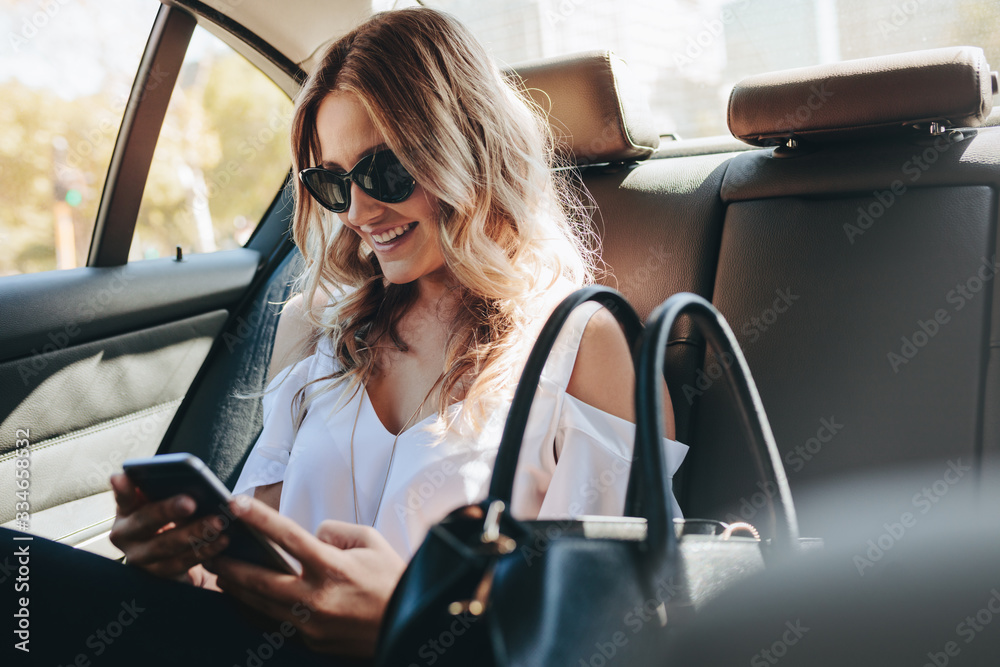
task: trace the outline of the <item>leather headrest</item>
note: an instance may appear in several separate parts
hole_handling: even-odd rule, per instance
[[[632,161],[649,157],[659,147],[659,136],[646,98],[641,87],[630,77],[625,62],[608,51],[595,51],[547,59],[516,66],[507,74],[520,77],[531,98],[547,113],[558,150],[569,154],[575,163],[582,164],[621,161]]]
[[[991,112],[995,84],[981,48],[965,46],[935,49],[794,69],[748,77],[737,83],[729,97],[728,124],[733,135],[748,143],[761,146],[784,144],[791,138],[808,142],[832,141],[900,132],[916,124],[923,126],[934,122],[953,127],[978,127]]]

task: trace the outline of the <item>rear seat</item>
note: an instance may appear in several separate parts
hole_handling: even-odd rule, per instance
[[[623,61],[607,52],[592,52],[569,57],[555,58],[515,68],[535,101],[549,114],[550,123],[566,154],[582,168],[583,182],[597,208],[593,216],[595,230],[601,238],[605,274],[600,281],[624,292],[643,319],[669,295],[683,290],[711,298],[724,212],[719,193],[729,156],[717,154],[670,160],[648,160],[660,144],[644,92],[631,77]],[[669,351],[672,395],[693,378],[701,362],[703,346],[688,328],[675,332]],[[687,441],[691,410],[679,405],[675,412],[678,440]]]
[[[979,124],[990,113],[994,88],[981,50],[966,47],[921,52],[754,77],[738,84],[730,100],[729,123],[735,135],[754,144],[786,146],[741,154],[729,161],[721,190],[725,218],[712,299],[740,337],[782,452],[793,491],[834,476],[865,471],[884,471],[937,459],[972,466],[998,447],[996,343],[1000,340],[1000,296],[994,288],[997,247],[996,189],[1000,181],[1000,132],[946,129]],[[747,482],[752,465],[739,443],[741,434],[727,414],[725,391],[699,389],[692,455],[687,466],[687,511],[695,515],[753,518],[767,491]],[[806,535],[821,532],[810,516],[800,516]],[[707,357],[706,372],[717,361]]]
[[[978,49],[952,50],[782,73],[740,84],[730,103],[730,124],[740,139],[763,146],[797,143],[798,147],[684,156],[682,145],[664,150],[670,157],[648,160],[660,144],[638,90],[631,87],[620,61],[601,53],[518,67],[529,90],[550,115],[598,208],[594,219],[610,274],[603,281],[622,290],[644,317],[673,292],[690,291],[711,299],[728,319],[743,344],[786,463],[793,492],[835,475],[932,459],[974,462],[1000,451],[1000,359],[1000,293],[993,289],[992,274],[975,283],[983,258],[994,262],[997,242],[996,190],[1000,184],[1000,129],[930,135],[929,124],[976,125],[988,114],[993,99],[989,73]],[[743,518],[767,524],[757,514],[763,492],[751,483],[752,471],[725,389],[713,383],[713,361],[699,337],[682,325],[671,336],[668,365],[679,438],[693,446],[676,485],[688,516]],[[163,448],[202,452],[231,483],[259,428],[259,416],[227,427],[225,409],[218,409],[212,430],[176,423]],[[270,331],[236,353],[219,346],[203,376],[216,380],[194,387],[188,397],[204,425],[214,403],[224,403],[219,378],[243,376],[251,362],[259,379],[269,356]],[[285,271],[266,289],[282,292],[289,277]],[[804,515],[803,533],[821,534]],[[213,434],[229,433],[223,452]]]
[[[992,288],[997,243],[995,191],[1000,179],[1000,132],[948,129],[982,124],[992,108],[993,81],[981,50],[967,47],[913,53],[754,77],[738,84],[730,103],[730,126],[741,140],[771,149],[584,167],[584,181],[600,209],[596,221],[612,277],[605,281],[623,290],[643,316],[675,291],[691,291],[712,299],[736,331],[759,386],[794,491],[840,474],[881,470],[936,459],[972,466],[998,446],[995,347],[1000,339],[1000,296]],[[715,384],[719,362],[689,330],[673,331],[668,367],[680,438],[693,446],[677,486],[688,515],[764,521],[758,513],[768,490],[757,487],[726,388]],[[642,131],[624,73],[610,67],[623,113],[611,114],[593,99],[602,87],[586,80],[595,73],[593,55],[574,65],[568,58],[521,70],[529,85],[545,90],[558,128],[568,128],[577,162],[594,162],[585,149],[598,124],[581,121],[582,109]],[[821,531],[803,515],[803,530],[810,535]]]

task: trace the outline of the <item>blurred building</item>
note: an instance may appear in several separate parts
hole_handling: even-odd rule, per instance
[[[958,44],[982,46],[996,66],[1000,61],[1000,32],[993,30],[1000,19],[1000,4],[994,0],[510,0],[488,3],[477,0],[434,0],[427,3],[454,13],[480,37],[503,64],[596,48],[611,48],[626,60],[639,80],[649,87],[651,105],[663,132],[675,132],[685,138],[727,133],[724,109],[733,83],[752,74],[850,59]]]

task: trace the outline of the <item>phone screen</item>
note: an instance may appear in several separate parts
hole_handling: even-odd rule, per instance
[[[196,509],[192,516],[199,517],[217,514],[223,517],[224,532],[229,536],[230,544],[221,554],[286,573],[298,573],[300,569],[297,563],[266,537],[233,515],[227,506],[232,496],[225,486],[197,456],[185,453],[161,455],[143,459],[132,459],[122,463],[125,473],[150,501],[159,501],[182,493],[191,497],[196,501]],[[192,537],[192,545],[196,550],[207,546],[219,536],[206,534],[202,539]]]

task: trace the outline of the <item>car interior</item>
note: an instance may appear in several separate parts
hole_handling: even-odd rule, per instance
[[[1000,292],[996,291],[1000,131],[991,112],[999,84],[981,48],[968,44],[752,75],[736,84],[728,100],[727,122],[733,136],[687,142],[660,135],[640,86],[623,60],[604,50],[518,63],[510,72],[548,113],[554,134],[590,197],[606,270],[600,281],[623,292],[643,318],[674,292],[691,292],[709,300],[725,316],[744,349],[796,496],[852,476],[889,474],[917,466],[945,470],[950,462],[984,471],[1000,454]],[[32,532],[118,558],[107,537],[115,511],[108,478],[125,459],[167,452],[194,452],[231,488],[261,428],[260,399],[243,397],[263,389],[277,322],[301,263],[288,233],[292,203],[282,187],[244,248],[132,262],[126,261],[142,190],[165,110],[193,29],[201,25],[240,53],[291,96],[330,37],[350,29],[365,3],[351,2],[325,20],[308,20],[320,2],[282,2],[283,21],[274,21],[269,2],[169,0],[159,10],[118,136],[86,267],[0,278],[0,478],[12,478],[19,429],[30,429]],[[751,522],[767,535],[766,488],[758,488],[728,390],[718,380],[722,363],[690,323],[672,330],[665,369],[680,441],[692,447],[673,484],[685,516]],[[798,512],[802,535],[823,537],[829,530],[825,513],[808,506]],[[0,525],[15,527],[14,498],[0,496]]]

